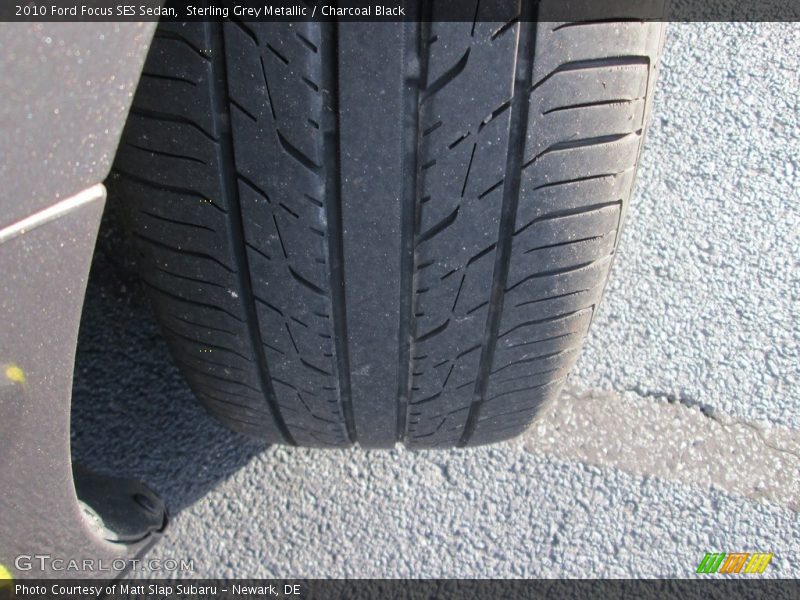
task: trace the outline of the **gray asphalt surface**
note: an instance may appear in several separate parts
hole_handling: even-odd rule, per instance
[[[640,427],[650,463],[617,439],[602,447],[602,429],[581,424],[581,405],[567,397],[569,407],[519,440],[494,447],[454,452],[327,452],[264,446],[222,429],[197,406],[172,363],[130,266],[124,261],[112,213],[100,242],[89,290],[76,371],[73,451],[77,459],[98,470],[142,478],[164,497],[174,516],[169,533],[152,555],[161,558],[194,558],[195,571],[179,575],[293,577],[690,576],[707,551],[764,551],[776,554],[765,576],[800,577],[800,523],[796,490],[800,472],[796,433],[800,423],[800,320],[798,160],[800,131],[797,120],[800,29],[796,24],[692,24],[671,26],[640,183],[607,296],[570,386],[587,397],[603,399],[593,388],[616,390],[603,406],[620,406],[634,427]],[[759,443],[775,452],[764,470],[772,478],[784,476],[788,487],[773,488],[744,478],[748,452],[757,452]],[[713,448],[721,423],[730,439],[730,457]],[[727,468],[703,471],[703,456]],[[744,444],[736,423],[757,434]],[[706,453],[683,461],[687,451]]]
[[[673,23],[669,29],[653,116],[636,194],[606,296],[573,379],[588,387],[630,389],[647,396],[665,395],[743,418],[800,428],[800,122],[800,27],[795,23]]]

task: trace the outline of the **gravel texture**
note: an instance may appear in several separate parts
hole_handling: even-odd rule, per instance
[[[573,380],[584,386],[633,391],[643,395],[664,395],[752,421],[763,421],[800,429],[800,125],[798,118],[800,103],[800,27],[795,23],[672,23],[669,29],[638,186],[609,286]]]

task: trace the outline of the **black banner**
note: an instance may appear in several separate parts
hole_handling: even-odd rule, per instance
[[[749,576],[725,577],[716,576],[687,580],[368,580],[77,580],[29,580],[0,582],[0,600],[93,600],[100,598],[119,600],[135,598],[162,599],[192,598],[239,600],[263,599],[302,600],[530,600],[544,598],[563,600],[586,600],[599,598],[640,600],[670,598],[685,600],[794,599],[800,595],[800,583],[796,580],[763,580]]]
[[[4,0],[0,5],[0,21],[32,22],[37,21],[196,21],[226,19],[238,19],[244,21],[349,21],[384,22],[429,20],[459,22],[505,22],[520,18],[520,1],[530,1],[536,9],[530,12],[538,21],[555,22],[600,21],[610,19],[678,21],[683,22],[711,21],[800,21],[800,0],[435,0],[115,0]]]

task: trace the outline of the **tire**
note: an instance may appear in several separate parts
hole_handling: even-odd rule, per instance
[[[542,403],[556,398],[578,355],[606,283],[631,193],[651,101],[663,24],[640,22],[535,23],[509,12],[507,23],[164,23],[157,30],[109,183],[124,209],[138,251],[142,278],[175,359],[200,402],[230,428],[277,443],[321,447],[390,447],[399,441],[412,448],[471,446],[504,440],[524,432]]]

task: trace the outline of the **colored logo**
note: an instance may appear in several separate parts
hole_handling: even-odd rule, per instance
[[[709,574],[713,573],[726,574],[736,574],[740,573],[749,574],[758,574],[763,573],[773,557],[773,553],[706,553],[704,557],[697,568],[696,573],[700,573]]]
[[[12,593],[13,589],[13,579],[12,574],[9,569],[2,564],[0,564],[0,600],[9,600],[14,597]]]

